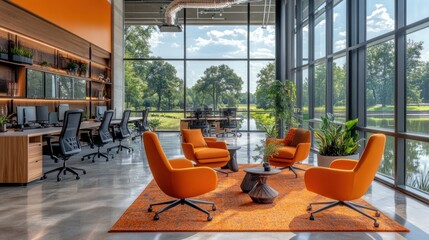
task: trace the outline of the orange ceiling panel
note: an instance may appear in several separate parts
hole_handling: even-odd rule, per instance
[[[111,3],[107,0],[11,0],[9,1],[44,19],[92,43],[109,52],[111,52]]]

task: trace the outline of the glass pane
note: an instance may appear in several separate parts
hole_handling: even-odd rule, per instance
[[[315,60],[325,56],[326,54],[326,21],[325,12],[315,19],[314,44],[314,58]]]
[[[346,118],[346,61],[346,56],[335,59],[334,58],[333,65],[333,109],[336,121],[345,122]]]
[[[27,98],[44,98],[44,87],[43,80],[44,82],[43,76],[43,72],[30,69],[27,69]]]
[[[190,111],[196,108],[203,107],[207,107],[217,111],[221,108],[228,107],[237,107],[242,111],[247,111],[247,61],[187,61],[187,97],[187,104],[186,109]]]
[[[302,73],[302,82],[303,80],[302,87],[302,105],[303,123],[303,127],[307,129],[308,129],[309,111],[309,91],[308,80],[308,68],[303,68]]]
[[[394,158],[395,160],[394,151],[394,137],[388,136],[386,136],[386,142],[383,157],[380,164],[378,169],[378,173],[390,178],[393,178],[394,170]],[[373,134],[371,133],[366,133],[366,139],[370,139],[368,138]]]
[[[275,58],[275,25],[270,25],[266,26],[265,29],[260,26],[256,26],[252,25],[250,28],[250,58]]]
[[[367,0],[367,14],[366,12],[367,17],[366,28],[367,35],[367,39],[370,39],[388,32],[394,30],[395,24],[395,0]]]
[[[86,99],[86,81],[81,79],[74,79],[74,99]]]
[[[426,0],[408,0],[406,1],[407,19],[407,24],[411,24],[412,23],[428,17],[429,17],[428,13],[429,11],[429,5],[427,5],[428,1]]]
[[[366,65],[366,108],[367,126],[394,129],[394,76],[395,72],[394,57],[394,40],[375,45],[367,48]]]
[[[309,1],[307,0],[301,0],[301,5],[302,17],[303,21],[306,21],[308,19],[309,5]]]
[[[427,37],[429,34],[429,28],[424,29],[407,35],[407,53],[406,58],[407,88],[407,107],[406,105],[407,112],[406,131],[411,132],[429,134],[429,123],[428,119],[429,105],[429,57],[428,53],[429,49],[429,41],[427,41]]]
[[[184,72],[183,61],[125,61],[125,108],[136,110],[143,109],[150,106],[151,111],[160,111],[183,110],[183,86]]]
[[[303,60],[302,64],[306,64],[308,63],[309,53],[309,29],[308,25],[304,25],[302,31],[302,51],[302,56]]]
[[[320,119],[320,117],[325,115],[326,111],[326,65],[327,64],[323,63],[315,66],[314,85],[314,118],[316,119]]]
[[[73,99],[73,78],[65,76],[59,75],[57,75],[57,80],[58,78],[60,88],[59,89],[59,95],[60,99]]]
[[[56,75],[48,73],[45,73],[45,97],[50,99],[54,99],[59,98],[59,83],[58,83]]]
[[[346,1],[342,0],[334,7],[333,14],[333,47],[334,52],[336,52],[342,50],[346,48],[346,21],[347,23],[346,15],[347,11],[346,6]]]
[[[249,130],[253,131],[257,130],[261,131],[265,131],[263,127],[265,125],[274,125],[275,123],[275,118],[268,112],[250,112],[250,118],[249,122],[250,126],[249,125]]]
[[[247,27],[238,25],[187,25],[187,45],[186,49],[188,58],[247,58]]]
[[[427,192],[429,192],[429,143],[425,142],[418,141],[412,140],[406,140],[406,184],[414,188]]]

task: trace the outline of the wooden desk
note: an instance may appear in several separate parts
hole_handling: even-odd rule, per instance
[[[25,184],[38,179],[43,175],[42,150],[42,136],[50,134],[60,134],[62,127],[50,127],[48,128],[30,129],[18,132],[11,130],[5,133],[0,133],[0,183],[12,183]],[[86,129],[97,128],[100,124],[100,122],[90,121],[86,121],[81,123],[80,129]],[[116,125],[120,123],[120,120],[112,120],[111,124]],[[130,122],[141,120],[141,118],[130,118]]]
[[[215,129],[216,135],[219,134],[223,133],[222,129],[220,127],[220,123],[222,120],[226,120],[229,118],[225,117],[209,117],[205,118],[201,118],[199,119],[206,120],[210,123],[210,125],[215,125]],[[197,120],[197,118],[181,118],[180,121],[180,130],[189,128],[189,122],[193,120]],[[231,116],[230,120],[232,120],[241,121],[242,119],[238,117],[232,118]]]

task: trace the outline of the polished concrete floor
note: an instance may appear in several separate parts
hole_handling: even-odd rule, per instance
[[[109,229],[144,189],[152,178],[141,143],[137,141],[129,143],[135,150],[131,155],[124,151],[108,162],[100,159],[94,163],[87,160],[81,163],[80,156],[76,157],[68,162],[72,166],[85,168],[88,173],[77,180],[70,174],[64,176],[62,182],[56,182],[56,175],[49,175],[45,181],[36,181],[26,186],[0,186],[0,239],[177,239],[310,239],[429,239],[429,206],[378,183],[374,182],[371,188],[363,198],[389,216],[410,229],[410,233],[363,233],[355,232],[313,233],[275,232],[253,233],[221,233],[183,233],[179,232],[169,233],[108,233]],[[263,138],[263,134],[257,133],[244,134],[241,138],[231,138],[225,139],[230,143],[241,146],[238,157],[240,163],[253,163],[251,156],[255,154],[252,150],[257,143]],[[160,133],[159,136],[167,156],[171,158],[182,156],[180,145],[180,139],[177,133]],[[44,169],[48,170],[58,166],[48,157],[44,157]],[[84,154],[93,149],[86,148]],[[307,162],[312,163],[312,155]]]

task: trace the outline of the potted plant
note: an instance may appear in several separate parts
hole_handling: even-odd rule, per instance
[[[79,65],[79,70],[81,78],[82,77],[87,77],[88,69],[88,64],[83,62],[82,61]]]
[[[7,48],[1,47],[0,48],[0,59],[8,60],[8,52]]]
[[[359,135],[356,131],[356,127],[359,119],[354,119],[347,121],[344,125],[335,123],[335,118],[333,114],[327,113],[325,117],[322,117],[322,125],[320,130],[315,131],[315,135],[317,140],[317,144],[319,151],[317,155],[318,166],[328,167],[333,160],[341,158],[358,159],[359,155],[357,152],[363,139],[359,139]]]
[[[300,114],[300,109],[295,106],[296,98],[296,88],[293,82],[289,80],[286,80],[283,82],[279,80],[274,80],[272,84],[268,87],[267,97],[272,103],[272,109],[277,122],[278,122],[278,126],[282,126],[284,123],[284,129],[280,128],[279,130],[286,130],[292,127],[299,125],[300,121],[299,112]],[[281,135],[285,135],[282,132]]]
[[[11,54],[11,58],[10,60],[12,61],[31,65],[33,61],[32,56],[33,58],[33,53],[31,50],[18,46],[16,46],[12,48],[10,52]]]
[[[46,61],[44,61],[39,64],[43,67],[48,67],[49,65],[50,64]]]
[[[69,74],[76,75],[77,75],[79,67],[78,63],[72,60],[71,60],[67,63],[66,68],[69,73]]]
[[[0,132],[6,132],[7,130],[7,129],[6,125],[8,120],[11,115],[7,116],[8,115],[0,115]]]
[[[160,126],[161,122],[158,118],[153,118],[148,121],[148,125],[150,129],[152,132],[156,132],[156,129]]]
[[[279,148],[283,146],[283,144],[277,141],[273,140],[271,140],[277,137],[278,133],[276,125],[265,125],[263,126],[266,132],[266,135],[267,139],[265,140],[261,140],[260,144],[259,145],[257,144],[254,150],[258,152],[258,154],[257,155],[252,157],[254,161],[262,161],[264,169],[264,171],[269,171],[271,170],[268,159],[269,158],[279,153]]]

